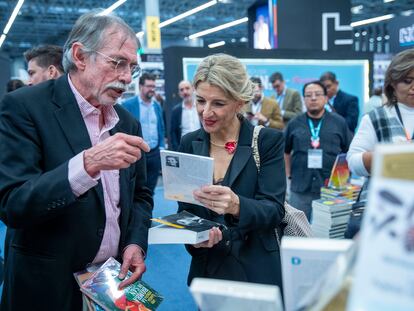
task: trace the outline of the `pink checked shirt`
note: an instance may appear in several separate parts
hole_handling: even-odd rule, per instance
[[[111,170],[101,171],[99,175],[95,178],[90,177],[84,168],[83,151],[69,160],[69,168],[68,179],[73,192],[77,196],[79,196],[98,184],[97,180],[101,179],[103,190],[105,206],[106,221],[103,238],[98,252],[95,257],[93,263],[103,262],[111,256],[115,257],[117,256],[120,237],[120,229],[118,221],[120,213],[119,202],[120,193],[119,176],[119,170]],[[69,84],[74,94],[89,134],[90,139],[93,146],[102,141],[110,136],[109,132],[118,122],[119,118],[113,106],[103,106],[101,111],[87,102],[74,86],[69,76],[68,77]],[[99,118],[101,113],[103,113],[104,123],[102,129],[99,129]]]

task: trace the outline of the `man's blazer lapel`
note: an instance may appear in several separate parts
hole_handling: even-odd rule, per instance
[[[290,106],[289,105],[291,101],[291,93],[289,89],[286,89],[286,93],[284,98],[283,101],[283,110],[290,110]]]
[[[55,81],[55,90],[52,100],[57,107],[54,113],[66,137],[69,144],[75,155],[86,149],[90,148],[92,146],[88,132],[75,97],[69,85],[67,75],[64,76]]]
[[[66,75],[56,80],[55,85],[56,92],[54,94],[52,100],[57,107],[54,113],[70,146],[73,151],[73,156],[83,151],[92,147],[91,141],[84,121],[74,95],[69,85],[67,75]],[[104,206],[104,200],[101,180],[99,180],[98,185],[92,189],[97,192],[101,205]]]

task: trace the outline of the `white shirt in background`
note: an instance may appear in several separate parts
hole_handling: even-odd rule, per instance
[[[383,103],[383,101],[381,96],[374,95],[369,98],[369,99],[364,105],[364,114],[368,113],[372,110],[376,108],[381,106]]]
[[[181,126],[181,136],[183,136],[188,133],[196,130],[200,128],[200,123],[195,104],[192,105],[191,108],[187,108],[183,101],[182,105]]]
[[[378,141],[374,128],[369,115],[364,115],[357,131],[351,143],[347,156],[348,166],[353,173],[359,176],[370,176],[363,163],[362,156],[363,153],[369,151],[373,151]],[[414,108],[399,103],[398,106],[399,106],[404,126],[408,132],[412,137],[414,130]],[[385,107],[385,109],[389,109],[390,114],[398,118],[396,111],[394,107]]]

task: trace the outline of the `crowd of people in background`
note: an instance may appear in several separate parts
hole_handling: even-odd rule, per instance
[[[24,53],[28,66],[27,86],[19,79],[10,80],[1,105],[0,136],[0,186],[1,218],[9,228],[6,240],[5,280],[1,310],[11,310],[10,301],[17,302],[20,309],[43,309],[52,303],[58,310],[72,310],[81,304],[81,296],[75,290],[72,272],[83,269],[86,264],[103,260],[109,256],[123,257],[122,278],[128,268],[134,271],[133,279],[137,279],[145,271],[146,241],[153,203],[152,198],[161,170],[160,150],[167,148],[177,151],[214,157],[214,185],[204,187],[193,194],[201,205],[179,203],[179,210],[187,210],[198,216],[223,224],[224,230],[213,229],[207,242],[186,247],[192,258],[188,280],[197,277],[209,277],[281,285],[279,248],[273,230],[278,227],[284,215],[284,201],[301,210],[312,221],[311,202],[320,197],[320,188],[326,183],[337,155],[346,152],[350,169],[358,176],[370,176],[374,147],[379,142],[396,142],[414,139],[414,50],[406,50],[395,57],[387,70],[384,85],[385,105],[381,88],[373,89],[373,95],[360,112],[359,99],[341,89],[335,73],[329,71],[322,74],[319,80],[306,83],[301,93],[288,87],[281,72],[275,72],[268,79],[274,91],[272,96],[265,96],[263,81],[258,77],[250,77],[239,60],[229,55],[219,54],[208,56],[199,64],[193,81],[182,80],[178,85],[179,103],[167,103],[156,92],[156,76],[146,71],[139,76],[137,95],[120,103],[119,99],[140,69],[136,55],[139,44],[133,31],[120,18],[113,16],[98,16],[93,13],[82,16],[76,23],[64,47],[43,44]],[[258,125],[263,128],[259,133],[260,170],[255,163],[251,151],[253,132]],[[49,259],[37,262],[35,272],[29,255],[32,250],[47,255]],[[38,275],[48,280],[49,298],[44,300]],[[170,120],[165,119],[166,103],[171,109]],[[22,292],[29,296],[23,300],[19,298]],[[287,183],[290,195],[285,197]],[[365,113],[358,125],[361,112]]]

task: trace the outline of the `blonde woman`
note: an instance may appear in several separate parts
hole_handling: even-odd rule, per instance
[[[187,249],[192,256],[192,260],[188,278],[188,284],[195,277],[216,278],[278,285],[282,287],[279,248],[274,231],[280,224],[285,212],[283,205],[286,187],[283,154],[283,136],[281,132],[268,128],[262,128],[258,140],[260,159],[260,171],[255,164],[251,147],[254,127],[241,115],[242,107],[252,99],[255,85],[249,80],[246,70],[239,60],[229,55],[217,54],[205,58],[198,67],[193,81],[196,97],[196,107],[203,128],[183,136],[179,150],[186,153],[214,157],[214,185],[204,187],[194,192],[194,196],[200,205],[179,203],[179,210],[186,210],[198,216],[221,223],[221,229],[215,228],[210,231],[210,240],[196,245],[187,245]]]

